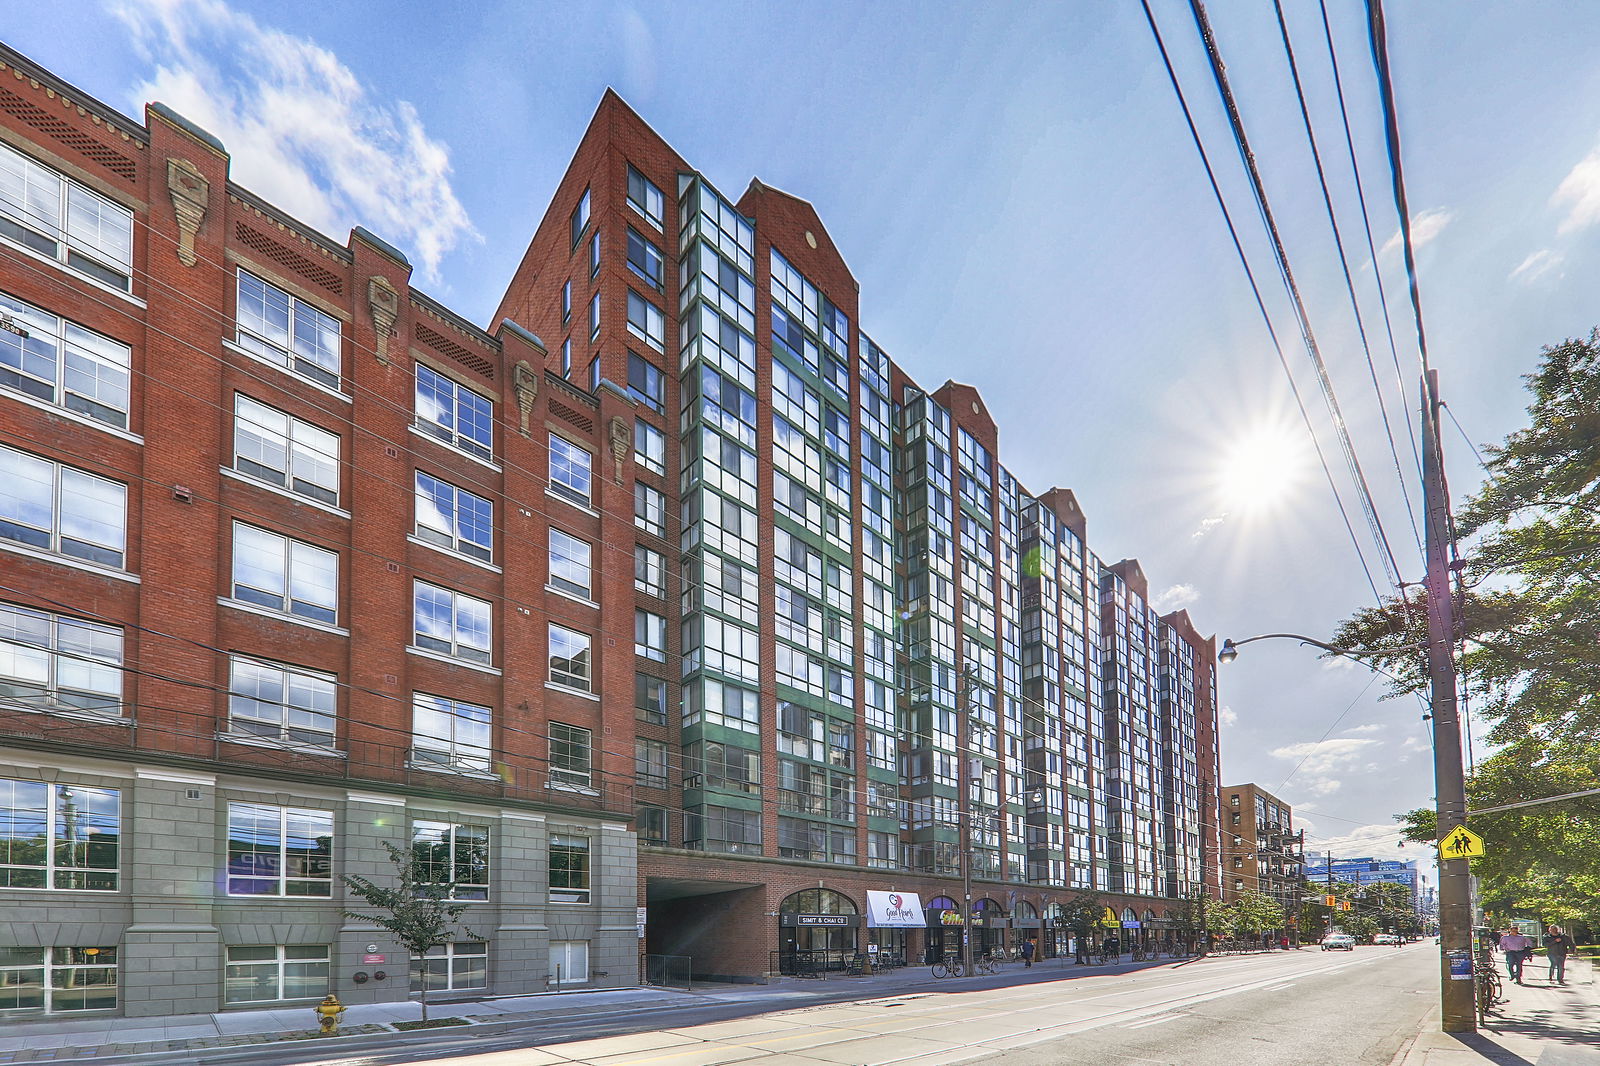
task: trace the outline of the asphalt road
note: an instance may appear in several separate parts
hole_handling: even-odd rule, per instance
[[[681,1008],[622,1013],[594,1021],[580,1031],[556,1021],[514,1031],[401,1046],[350,1047],[337,1057],[284,1045],[240,1048],[198,1056],[173,1053],[161,1065],[264,1066],[311,1062],[341,1066],[573,1066],[951,1066],[956,1063],[1063,1064],[1226,1066],[1386,1066],[1405,1039],[1416,1033],[1437,997],[1437,955],[1418,944],[1402,950],[1366,947],[1353,953],[1291,952],[1167,964],[1131,972],[1081,971],[1064,980],[1060,970],[1009,970],[1000,977],[926,985],[895,995],[828,1003],[810,997],[770,1003],[758,1014],[749,1002],[686,1001]]]

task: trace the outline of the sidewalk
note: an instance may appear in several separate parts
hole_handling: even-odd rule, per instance
[[[1543,958],[1529,961],[1524,968],[1524,985],[1505,983],[1503,993],[1507,1001],[1490,1013],[1486,1024],[1473,1034],[1448,1034],[1439,1031],[1440,1017],[1437,1007],[1430,1013],[1424,1029],[1396,1058],[1390,1066],[1475,1066],[1482,1063],[1548,1066],[1600,1066],[1600,992],[1595,983],[1595,963],[1575,958],[1568,962],[1566,986],[1549,985]]]

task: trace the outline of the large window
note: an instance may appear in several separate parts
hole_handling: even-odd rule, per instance
[[[235,521],[233,559],[233,595],[235,599],[280,612],[332,625],[337,615],[338,555],[306,543]]]
[[[230,703],[230,724],[233,732],[285,743],[332,747],[335,743],[336,721],[336,681],[332,676],[256,660],[234,657],[231,661]]]
[[[757,812],[707,805],[685,814],[684,848],[727,853],[760,854],[762,847],[761,814]]]
[[[0,888],[113,891],[119,887],[120,791],[113,789],[95,788],[0,778]]]
[[[641,279],[659,291],[663,288],[664,264],[660,250],[656,245],[630,227],[627,230],[627,265]]]
[[[490,860],[489,827],[479,825],[461,825],[445,822],[419,820],[412,824],[412,852],[424,881],[434,884],[449,885],[451,898],[461,900],[484,900],[488,898]]]
[[[641,295],[630,289],[628,294],[627,311],[628,328],[631,333],[643,340],[658,352],[665,352],[665,336],[664,317],[662,312]]]
[[[122,429],[128,428],[130,361],[130,347],[0,292],[0,385]]]
[[[557,722],[549,722],[550,753],[549,774],[552,785],[588,789],[591,783],[593,764],[592,730]]]
[[[637,738],[635,744],[636,748],[635,769],[635,784],[642,787],[665,788],[668,784],[668,760],[667,745],[663,741],[644,738]]]
[[[491,501],[419,470],[416,474],[415,508],[416,512],[416,535],[421,539],[458,553],[486,562],[493,558],[493,505]]]
[[[0,1012],[19,1010],[41,1011],[45,1013],[115,1009],[118,1001],[117,947],[0,948]]]
[[[628,367],[628,391],[630,395],[657,412],[665,412],[665,403],[663,376],[661,370],[637,354],[630,351]]]
[[[11,448],[0,446],[0,539],[118,569],[125,566],[126,510],[126,486]]]
[[[664,662],[666,658],[666,620],[663,616],[641,609],[635,609],[635,650],[637,655],[659,662]]]
[[[492,658],[492,605],[487,601],[418,580],[414,586],[414,642],[416,647],[476,663],[489,664]]]
[[[592,546],[587,542],[553,527],[549,531],[549,579],[551,586],[562,591],[587,599],[592,596]]]
[[[657,489],[641,482],[635,482],[634,490],[635,500],[635,525],[645,531],[664,538],[666,534],[665,515],[666,508],[664,495]]]
[[[636,419],[634,429],[634,456],[637,463],[646,469],[659,475],[666,474],[666,445],[665,436],[662,430],[642,419]]]
[[[482,941],[458,941],[431,949],[424,957],[412,957],[410,992],[420,993],[425,986],[428,991],[455,991],[488,988],[488,944]]]
[[[66,710],[116,715],[122,712],[123,633],[122,629],[0,602],[0,701],[34,711]]]
[[[592,457],[590,453],[562,437],[552,433],[549,437],[549,488],[556,494],[586,506],[590,503],[592,483]]]
[[[571,245],[575,247],[589,223],[591,212],[591,198],[590,191],[586,186],[571,216]]]
[[[641,545],[635,545],[635,588],[639,591],[656,598],[666,598],[667,593],[665,583],[665,559],[662,553]]]
[[[549,903],[587,904],[590,900],[590,868],[589,839],[581,835],[553,833],[550,838],[548,858],[549,876]]]
[[[413,695],[413,734],[412,763],[424,767],[441,767],[459,771],[488,772],[492,765],[492,713],[489,707],[429,694],[418,692]]]
[[[333,815],[329,812],[253,803],[229,803],[227,894],[231,895],[298,897],[331,897],[332,884]]]
[[[592,639],[589,635],[552,623],[549,627],[549,644],[550,682],[560,686],[586,692],[592,691],[592,670],[591,647]]]
[[[592,297],[589,304],[589,329],[591,342],[598,338],[601,326],[601,294],[597,291]]]
[[[238,344],[252,353],[289,371],[330,388],[338,388],[341,369],[341,324],[339,320],[240,268],[238,275],[237,298]]]
[[[589,982],[589,942],[551,940],[548,945],[549,975],[552,984],[559,985],[583,984]]]
[[[130,290],[133,219],[132,212],[5,145],[0,143],[0,235],[63,263],[115,289]]]
[[[450,446],[480,459],[489,460],[493,455],[493,410],[492,401],[420,363],[416,367],[416,429]]]
[[[635,697],[636,718],[641,721],[661,725],[666,724],[667,696],[667,684],[665,680],[639,672],[636,676]]]
[[[663,230],[663,215],[664,199],[660,189],[630,164],[627,175],[628,186],[627,197],[628,204],[658,230]]]
[[[240,473],[327,504],[336,505],[339,497],[340,436],[240,394],[235,393],[234,468]]]
[[[224,982],[224,1003],[243,1003],[319,999],[327,995],[329,988],[330,951],[327,945],[262,945],[258,946],[229,946],[226,950],[226,964]]]
[[[636,829],[640,843],[663,846],[669,844],[667,811],[663,808],[647,806],[641,806],[636,809]]]

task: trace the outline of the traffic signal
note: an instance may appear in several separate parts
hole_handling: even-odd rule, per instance
[[[1326,895],[1324,898],[1324,905],[1330,908],[1334,908],[1337,904],[1338,901],[1334,895]]]
[[[1352,910],[1352,903],[1348,901],[1344,901],[1341,905],[1343,911],[1347,912]]]

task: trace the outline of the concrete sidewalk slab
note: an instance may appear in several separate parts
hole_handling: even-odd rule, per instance
[[[1440,1032],[1440,1011],[1436,1008],[1430,1012],[1426,1026],[1390,1066],[1477,1066],[1486,1062],[1508,1066],[1600,1066],[1600,1006],[1591,963],[1576,959],[1569,961],[1567,985],[1551,985],[1543,968],[1524,967],[1525,984],[1504,984],[1505,1002],[1497,1006],[1476,1033],[1454,1034]]]

